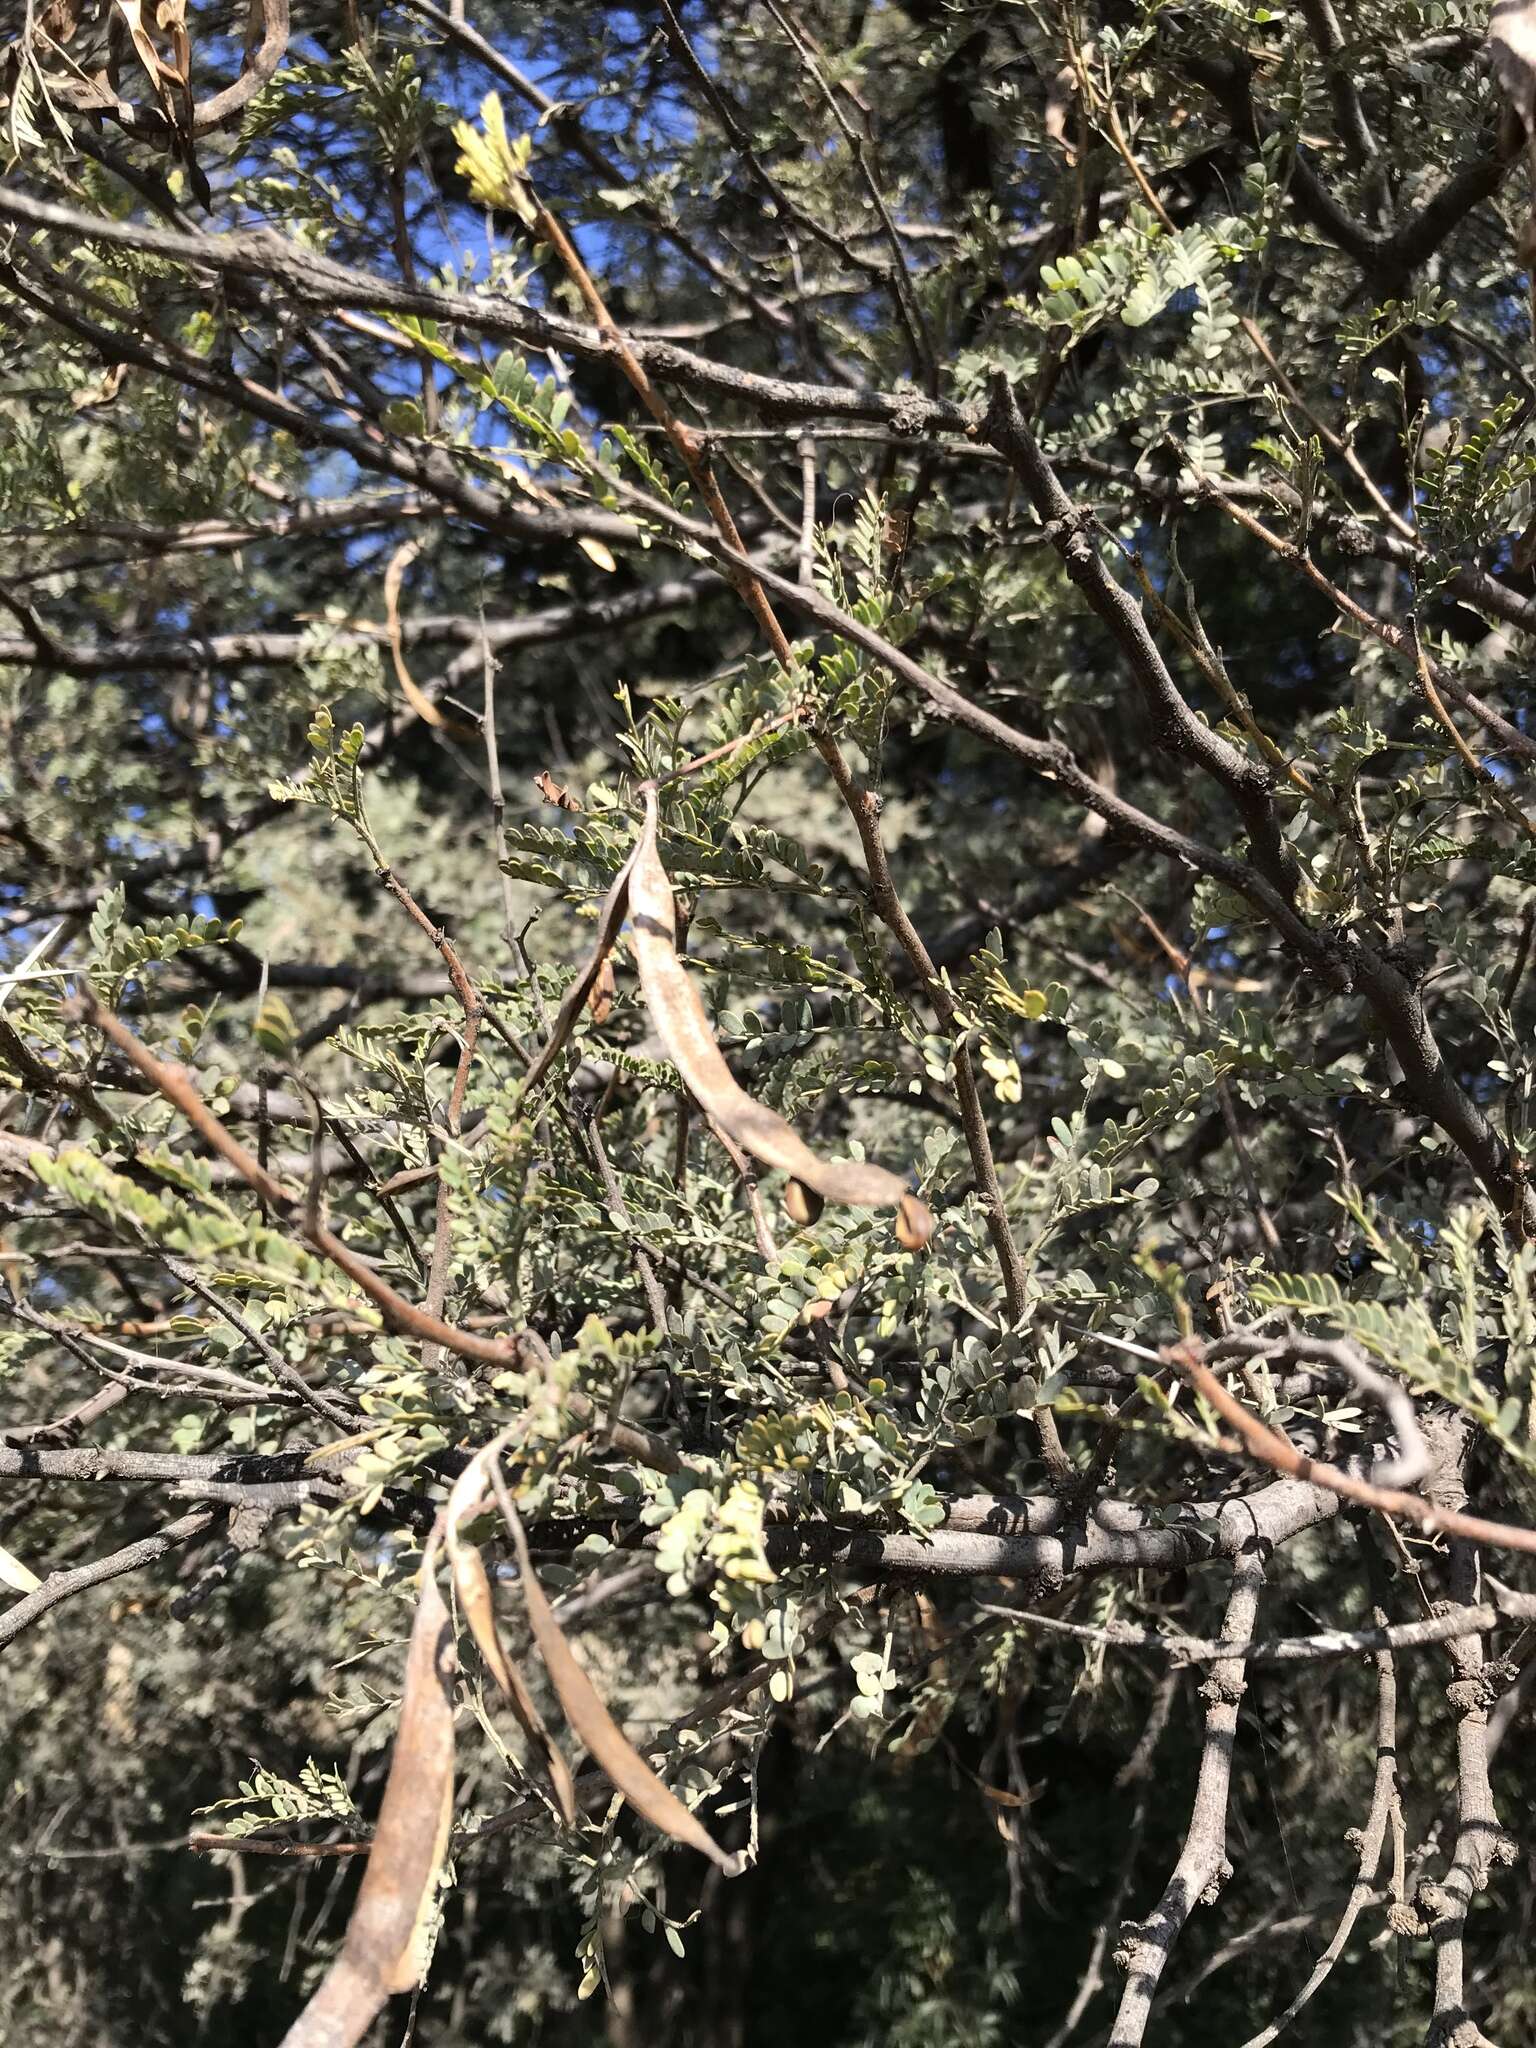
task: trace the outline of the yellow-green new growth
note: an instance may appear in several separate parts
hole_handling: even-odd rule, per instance
[[[452,135],[462,151],[454,168],[468,179],[474,199],[482,205],[513,209],[528,226],[535,226],[539,211],[526,177],[531,155],[531,139],[527,134],[509,137],[499,96],[490,92],[481,104],[479,130],[469,121],[456,122]]]

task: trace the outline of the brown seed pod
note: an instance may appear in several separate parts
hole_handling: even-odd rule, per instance
[[[346,2048],[360,2040],[390,1996],[417,1986],[430,1948],[437,1881],[451,1829],[455,1756],[453,1687],[457,1665],[452,1624],[435,1579],[439,1531],[427,1543],[416,1613],[407,1655],[404,1694],[387,1783],[364,1876],[339,1955],[286,2036],[282,2048]]]
[[[645,786],[646,819],[630,863],[628,890],[634,948],[648,1012],[668,1056],[705,1112],[758,1161],[783,1171],[804,1189],[838,1204],[896,1209],[898,1240],[909,1250],[926,1243],[935,1225],[931,1212],[894,1172],[866,1162],[821,1160],[782,1117],[747,1095],[732,1075],[718,1047],[692,980],[678,955],[676,913],[671,885],[657,850],[659,810],[655,787]]]

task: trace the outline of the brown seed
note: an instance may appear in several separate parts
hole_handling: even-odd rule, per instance
[[[935,1228],[935,1218],[929,1207],[916,1196],[908,1194],[902,1197],[897,1208],[896,1235],[903,1248],[910,1251],[919,1250],[928,1242]]]

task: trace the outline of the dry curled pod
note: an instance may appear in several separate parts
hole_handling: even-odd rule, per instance
[[[533,1567],[522,1523],[509,1497],[502,1492],[501,1505],[512,1535],[531,1632],[570,1727],[616,1788],[636,1811],[670,1838],[698,1851],[730,1878],[740,1874],[747,1859],[723,1850],[697,1817],[659,1777],[622,1732],[573,1652],[545,1597]]]
[[[437,1886],[452,1819],[455,1753],[453,1688],[457,1666],[451,1620],[434,1578],[439,1536],[435,1531],[425,1550],[416,1613],[407,1656],[404,1692],[389,1774],[364,1876],[339,1955],[286,2036],[281,2048],[354,2048],[390,1996],[418,1985],[429,1953]]]
[[[935,1226],[932,1213],[893,1171],[865,1162],[820,1160],[784,1119],[746,1094],[732,1075],[718,1047],[701,1002],[678,953],[676,915],[672,889],[657,849],[659,810],[655,786],[645,786],[645,823],[628,867],[628,897],[634,948],[647,1009],[666,1053],[705,1112],[756,1159],[791,1176],[791,1191],[786,1198],[792,1217],[801,1201],[810,1220],[808,1194],[845,1205],[894,1208],[898,1240],[913,1251],[927,1242]]]
[[[568,1763],[544,1721],[516,1663],[506,1653],[496,1623],[490,1579],[477,1546],[463,1537],[461,1525],[490,1504],[489,1465],[511,1431],[506,1431],[476,1454],[454,1484],[446,1511],[446,1541],[458,1604],[485,1662],[508,1701],[546,1771],[565,1825],[574,1827],[577,1816],[574,1782]]]

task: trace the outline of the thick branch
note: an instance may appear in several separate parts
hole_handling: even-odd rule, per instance
[[[1221,1630],[1229,1649],[1228,1658],[1215,1664],[1200,1692],[1207,1703],[1203,1744],[1191,1817],[1182,1852],[1158,1904],[1143,1923],[1126,1929],[1115,1959],[1126,1972],[1126,1982],[1109,2041],[1109,2048],[1140,2048],[1157,1987],[1175,1943],[1197,1903],[1212,1903],[1230,1871],[1225,1854],[1228,1796],[1247,1644],[1252,1637],[1264,1572],[1264,1548],[1256,1538],[1246,1544],[1234,1564],[1232,1587]]]

